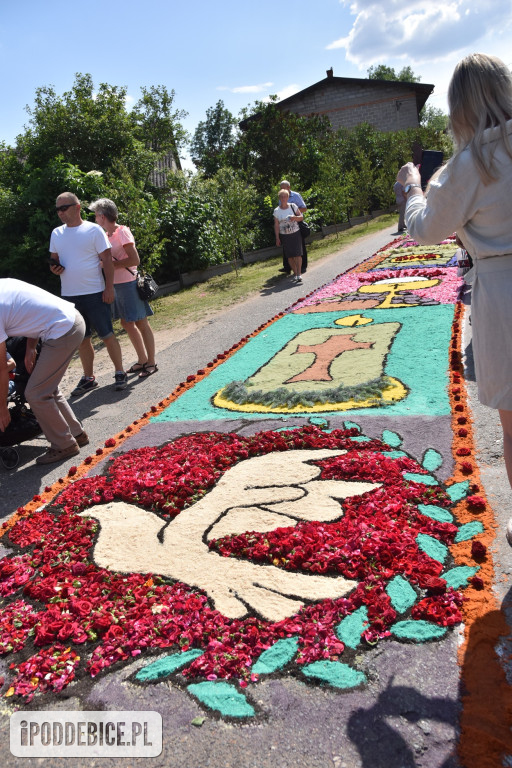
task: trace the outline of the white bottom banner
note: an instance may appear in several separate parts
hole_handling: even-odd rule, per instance
[[[19,757],[154,757],[160,755],[162,748],[162,717],[160,713],[149,711],[18,711],[10,717],[10,750],[13,755]]]

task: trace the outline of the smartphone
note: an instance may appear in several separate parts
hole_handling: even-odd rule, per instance
[[[423,150],[422,155],[420,168],[421,184],[423,190],[425,190],[428,183],[433,174],[443,163],[443,152],[431,150]]]
[[[62,266],[59,261],[51,257],[50,257],[48,261],[51,266]]]

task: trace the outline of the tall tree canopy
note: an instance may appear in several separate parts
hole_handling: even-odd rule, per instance
[[[319,115],[303,116],[279,109],[274,99],[267,103],[258,101],[250,108],[243,110],[242,132],[229,157],[230,163],[246,172],[259,190],[267,190],[285,175],[293,175],[302,179],[302,187],[307,188],[317,176],[325,145],[331,131],[329,119]]]
[[[36,91],[34,106],[26,108],[30,117],[29,124],[24,133],[17,137],[17,152],[28,162],[40,167],[58,156],[86,171],[95,170],[104,171],[118,158],[136,150],[136,143],[132,121],[126,110],[126,88],[101,83],[96,91],[90,74],[77,74],[72,89],[59,96],[51,86],[40,87]]]
[[[414,73],[410,66],[405,66],[397,73],[394,68],[388,66],[383,64],[372,66],[367,70],[368,78],[373,79],[408,82],[420,82],[421,77],[414,74]]]
[[[226,151],[234,145],[235,141],[234,127],[238,123],[229,110],[225,108],[223,100],[219,100],[215,106],[208,109],[206,113],[206,119],[198,124],[191,142],[191,156],[196,167],[204,172],[205,176],[210,177],[226,163]]]
[[[172,151],[178,161],[179,155],[187,141],[188,135],[180,122],[189,114],[183,110],[173,109],[175,94],[173,89],[169,91],[164,85],[141,88],[142,96],[131,112],[131,116],[137,128],[136,135],[143,144],[154,153],[162,155]]]

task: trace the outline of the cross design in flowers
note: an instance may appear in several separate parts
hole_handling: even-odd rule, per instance
[[[204,590],[218,610],[229,618],[242,618],[254,610],[269,621],[278,621],[294,615],[308,601],[340,598],[357,587],[357,582],[346,578],[295,573],[270,565],[258,565],[247,561],[223,557],[208,547],[208,541],[230,534],[239,534],[248,531],[270,531],[280,527],[296,526],[299,521],[331,522],[344,515],[339,500],[360,495],[381,487],[380,483],[318,479],[322,468],[310,462],[342,455],[346,450],[321,449],[317,450],[295,450],[255,457],[240,462],[228,470],[209,493],[167,524],[155,513],[124,502],[113,502],[97,506],[80,514],[98,519],[101,526],[93,554],[96,565],[115,571],[159,574]]]

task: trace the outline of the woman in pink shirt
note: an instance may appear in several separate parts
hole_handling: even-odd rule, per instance
[[[139,372],[139,378],[146,378],[158,370],[155,359],[155,340],[148,318],[154,314],[148,302],[140,298],[136,285],[137,270],[140,260],[132,233],[128,227],[117,224],[118,210],[114,202],[106,197],[92,203],[89,207],[95,214],[95,220],[106,232],[112,248],[112,260],[115,270],[114,282],[115,290],[115,301],[113,307],[114,319],[120,319],[122,327],[127,333],[137,354],[137,360],[127,372],[132,373]]]

